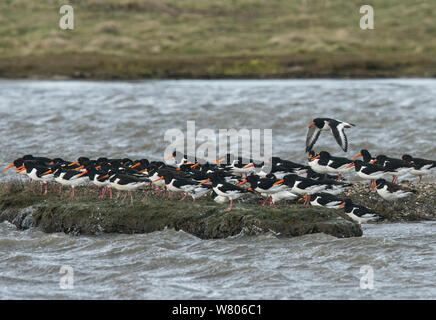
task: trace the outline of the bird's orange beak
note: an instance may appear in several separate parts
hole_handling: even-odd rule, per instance
[[[105,179],[109,177],[109,174],[107,174],[102,177],[101,178]]]
[[[9,164],[5,169],[4,167],[4,171],[14,166],[14,163]]]
[[[76,161],[71,163],[67,166],[72,166],[80,162],[78,161]]]
[[[162,159],[165,160],[163,161],[168,160],[174,157],[175,156],[171,155],[169,156],[168,156]]]
[[[52,173],[52,170],[49,170],[47,171],[40,175],[42,176],[47,174]]]
[[[198,162],[197,163],[193,165],[190,167],[191,169],[201,164]]]
[[[248,169],[246,168],[254,167],[254,164],[252,163],[250,164],[249,164],[243,167],[243,169]]]
[[[221,159],[215,161],[216,164],[220,163],[225,160],[225,158],[221,158]]]
[[[17,168],[16,174],[17,173],[19,173],[27,169],[23,166],[19,168],[22,168],[18,170]]]
[[[86,169],[85,171],[84,171],[77,175],[77,178],[80,177],[88,172]]]
[[[313,122],[309,124],[308,127],[309,128],[313,126],[314,125],[316,124]]]
[[[164,179],[164,176],[161,177],[152,181],[153,183],[158,181]]]
[[[131,166],[131,168],[134,168],[140,165],[142,163],[139,162]]]
[[[282,179],[277,181],[272,185],[277,185],[283,183],[284,181],[284,179]]]
[[[340,208],[344,207],[346,203],[344,202],[337,207]]]
[[[355,166],[355,164],[353,163],[348,166],[344,168],[346,169],[351,168]]]
[[[83,169],[84,167],[84,165],[83,165],[79,167],[74,169],[75,170],[77,171]]]
[[[25,168],[25,166],[23,165],[21,166],[17,168],[16,167],[17,172],[21,172],[23,168]],[[21,171],[19,171],[20,169]]]
[[[205,180],[200,183],[201,184],[202,184],[206,183],[210,181],[210,178],[209,178]]]
[[[139,171],[139,173],[144,173],[149,171],[146,169]]]
[[[358,158],[359,157],[363,155],[360,153],[359,154],[351,158],[352,159]]]
[[[312,161],[316,159],[320,158],[320,155],[318,155],[312,158],[311,159]]]
[[[378,161],[376,160],[378,159],[374,159],[369,162],[371,164]]]
[[[242,181],[235,185],[238,186],[239,186],[244,184],[248,181],[246,179]]]

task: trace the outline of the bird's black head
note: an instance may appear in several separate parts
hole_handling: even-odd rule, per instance
[[[388,182],[384,179],[380,178],[381,179],[378,179],[375,181],[377,189],[378,188],[383,188],[387,183]]]
[[[249,175],[246,179],[247,181],[254,190],[257,186],[257,184],[260,179],[261,178],[257,175],[256,175],[252,174],[254,175]]]
[[[364,164],[365,163],[361,160],[355,160],[354,162],[354,166],[356,171],[359,171]]]
[[[346,198],[345,200],[344,198],[345,206],[346,209],[352,207],[353,205],[353,203],[351,199],[350,198]]]
[[[372,160],[372,157],[370,153],[367,149],[362,149],[360,153],[362,155],[364,162],[368,163],[369,162]]]
[[[401,159],[404,161],[409,162],[409,163],[412,162],[413,159],[411,155],[405,154],[404,154]]]
[[[325,124],[324,119],[320,118],[315,118],[311,124],[310,123],[308,127],[312,127],[314,124],[317,128],[321,129],[323,128]]]

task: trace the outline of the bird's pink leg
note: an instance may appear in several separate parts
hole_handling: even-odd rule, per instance
[[[230,199],[230,207],[225,211],[231,211],[232,209],[233,199]]]
[[[420,175],[419,178],[418,184],[420,184],[422,180],[422,177],[424,176]]]
[[[188,194],[186,192],[185,194],[180,200],[180,201],[184,201],[184,200]]]

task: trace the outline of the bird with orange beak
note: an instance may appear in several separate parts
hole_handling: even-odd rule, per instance
[[[344,128],[350,128],[356,125],[329,118],[315,118],[308,126],[309,129],[307,134],[306,141],[306,152],[311,151],[314,145],[318,139],[321,131],[330,131],[341,148],[346,152],[348,147],[348,143],[347,138],[344,132]]]

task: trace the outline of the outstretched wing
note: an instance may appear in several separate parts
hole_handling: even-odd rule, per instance
[[[321,132],[321,131],[318,127],[314,125],[315,126],[311,126],[308,131],[306,141],[306,152],[308,152],[312,149],[318,138]]]
[[[344,132],[345,125],[343,124],[345,123],[342,123],[337,126],[331,126],[331,131],[337,142],[345,152],[347,151],[348,143],[347,138]]]

